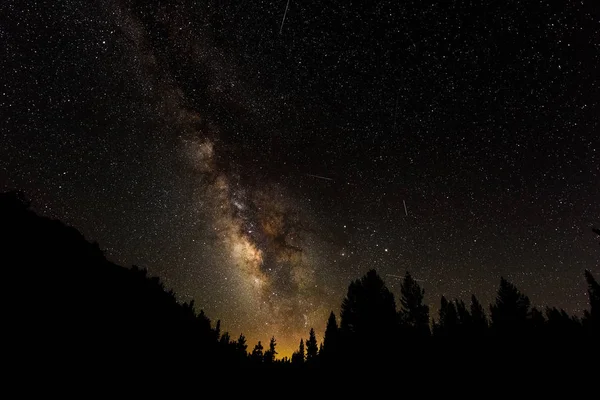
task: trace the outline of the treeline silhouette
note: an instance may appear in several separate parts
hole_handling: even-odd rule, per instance
[[[158,278],[148,276],[147,271],[134,266],[128,269],[108,261],[96,243],[89,243],[76,229],[34,213],[21,193],[9,192],[0,195],[1,238],[5,293],[9,295],[4,341],[11,344],[7,354],[17,369],[35,365],[56,368],[76,368],[109,362],[122,368],[159,367],[164,368],[180,362],[200,368],[252,367],[265,368],[277,367],[289,369],[363,367],[381,366],[402,370],[420,371],[424,368],[444,370],[449,363],[477,368],[502,364],[514,369],[584,361],[598,367],[598,339],[600,335],[600,287],[589,271],[584,272],[590,304],[581,317],[573,316],[561,309],[532,307],[529,298],[508,280],[501,278],[495,301],[487,309],[474,295],[467,301],[442,297],[437,315],[430,315],[429,307],[424,302],[424,291],[408,271],[401,283],[399,303],[374,269],[350,284],[339,313],[339,321],[333,310],[328,319],[323,339],[319,342],[312,327],[291,357],[277,358],[277,341],[273,336],[267,346],[259,342],[250,348],[243,334],[232,338],[228,332],[221,332],[220,320],[213,325],[203,311],[197,312],[193,301],[180,303],[173,292],[166,289]]]

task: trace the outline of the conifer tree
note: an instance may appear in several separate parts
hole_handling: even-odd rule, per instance
[[[397,317],[394,297],[375,270],[370,270],[361,279],[351,282],[346,296],[342,304],[340,318],[340,348],[340,352],[348,356],[352,353],[352,357],[365,355],[372,352],[372,343],[380,339],[382,335],[389,335],[394,333],[397,325]],[[353,347],[361,348],[360,352],[352,351]]]
[[[274,362],[275,360],[275,355],[278,354],[276,350],[276,341],[274,337],[274,336],[270,339],[269,350],[265,351],[264,356],[265,363],[269,363],[270,364]]]
[[[401,305],[400,315],[400,319],[404,327],[408,327],[412,331],[418,336],[424,337],[430,335],[429,324],[429,307],[423,303],[425,291],[419,285],[409,272],[407,272],[401,286],[401,297],[400,301]]]
[[[515,285],[511,283],[502,277],[495,302],[496,303],[490,306],[491,313],[492,325],[496,333],[515,335],[523,332],[527,324],[527,321],[530,314],[530,302],[529,298],[520,292]]]
[[[474,294],[471,298],[471,305],[470,307],[471,315],[472,333],[478,336],[484,334],[488,327],[488,321],[483,307]]]
[[[339,330],[335,314],[334,314],[332,310],[328,319],[325,332],[324,337],[322,344],[322,349],[319,353],[320,358],[324,360],[330,360],[338,356],[339,344]]]
[[[463,327],[467,327],[470,325],[471,321],[471,316],[468,310],[464,301],[456,299],[455,302],[459,325]]]
[[[243,354],[245,357],[247,354],[247,345],[245,336],[242,334],[240,334],[240,336],[237,341],[236,344],[236,350],[239,354]]]
[[[214,330],[215,340],[218,342],[220,339],[220,330],[221,321],[219,320],[217,320],[216,326]]]
[[[270,341],[269,349],[273,355],[274,357],[277,353],[278,354],[276,350],[276,344],[277,344],[275,339],[274,336],[273,336]]]
[[[313,363],[316,361],[318,353],[318,343],[316,339],[315,333],[313,328],[310,328],[309,338],[306,342],[306,362],[309,363]]]
[[[531,326],[534,331],[538,334],[542,334],[542,330],[544,329],[545,321],[546,323],[543,313],[535,307],[534,306],[531,310],[530,316]]]
[[[228,345],[230,342],[230,336],[228,332],[224,332],[219,341],[221,344],[222,345]]]
[[[251,359],[256,363],[262,363],[263,361],[264,356],[263,351],[263,347],[260,340],[255,346],[251,354]]]
[[[436,326],[436,334],[442,336],[447,337],[455,335],[458,327],[458,316],[456,308],[453,302],[449,302],[443,295],[441,298],[439,313],[439,317],[438,322]]]

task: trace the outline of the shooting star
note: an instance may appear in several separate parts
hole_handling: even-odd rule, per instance
[[[289,6],[290,0],[288,0],[286,6],[283,17],[280,28],[280,32],[279,32],[281,35],[283,27],[286,17]]]
[[[403,200],[404,209],[405,211],[405,215],[408,216],[406,202],[405,204],[405,200]]]
[[[330,181],[334,181],[334,179],[322,176],[310,174],[307,174],[305,175],[309,176],[319,179]]]

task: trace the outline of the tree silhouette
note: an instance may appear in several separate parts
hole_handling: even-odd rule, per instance
[[[230,342],[230,336],[228,332],[224,332],[222,336],[220,338],[219,342],[223,345],[228,345]]]
[[[429,325],[429,307],[423,303],[425,291],[419,285],[407,271],[405,277],[401,285],[401,300],[400,298],[401,309],[399,314],[402,325],[415,335],[419,337],[429,336],[430,332]]]
[[[490,306],[491,313],[492,325],[496,333],[503,335],[509,335],[514,336],[524,332],[530,312],[530,302],[529,298],[520,292],[515,285],[511,283],[502,277],[495,302],[496,303]]]
[[[553,337],[565,339],[565,337],[578,335],[581,327],[581,323],[578,318],[568,315],[564,309],[558,309],[555,307],[546,307],[547,326],[547,330]]]
[[[530,327],[536,334],[541,335],[543,334],[545,329],[546,321],[542,312],[535,307],[532,307],[530,314]]]
[[[207,331],[212,331],[212,334],[214,339],[214,332],[211,328],[211,322],[204,312],[204,310],[200,310],[200,313],[198,314],[197,319],[198,325],[202,327],[204,331],[209,332]],[[144,269],[144,276],[146,272]],[[135,266],[132,268],[136,268]]]
[[[263,349],[263,345],[262,347],[261,341],[258,341],[251,353],[251,358],[254,363],[262,363],[264,358]]]
[[[241,333],[235,345],[236,350],[237,352],[245,357],[247,354],[247,345],[245,336]]]
[[[394,296],[388,289],[375,270],[370,270],[366,275],[350,284],[346,297],[342,303],[341,318],[340,328],[343,335],[359,340],[370,337],[374,337],[385,332],[389,332],[394,328],[396,317],[396,305],[394,301]]]
[[[293,353],[292,358],[292,364],[299,365],[300,365],[304,364],[305,360],[305,348],[303,339],[301,339],[300,342],[298,351]]]
[[[218,319],[214,330],[215,340],[218,341],[220,340],[221,331],[220,324],[221,326],[221,321],[219,320]]]
[[[453,336],[457,333],[459,323],[459,319],[457,311],[455,306],[453,302],[449,302],[443,295],[441,298],[439,313],[439,317],[438,321],[434,326],[434,332],[436,336],[448,337]]]
[[[276,341],[274,337],[275,336],[273,336],[270,341],[269,350],[273,355],[273,357],[277,354],[278,354],[276,350]]]
[[[455,302],[457,314],[459,322],[461,328],[460,330],[464,332],[470,326],[471,322],[471,316],[468,310],[464,301],[456,299]]]
[[[341,353],[346,361],[359,362],[364,359],[383,356],[373,344],[378,342],[382,336],[392,334],[396,331],[397,321],[396,307],[393,294],[388,289],[375,270],[370,270],[362,278],[352,282],[349,286],[347,294],[341,305],[339,334]],[[352,350],[360,347],[360,352]]]
[[[311,364],[315,362],[317,360],[318,350],[318,343],[316,339],[315,333],[313,328],[311,328],[309,334],[309,339],[307,339],[306,344],[306,362]]]
[[[322,345],[322,349],[319,351],[319,355],[322,360],[326,362],[334,360],[338,357],[339,347],[339,330],[335,314],[334,314],[332,310],[328,319]]]
[[[272,364],[275,360],[275,355],[278,354],[276,350],[276,341],[274,337],[274,336],[270,339],[269,350],[265,351],[264,355],[264,359],[265,363]]]
[[[470,313],[471,315],[471,332],[476,336],[480,336],[484,335],[487,330],[488,326],[488,320],[483,307],[474,294],[471,297]]]

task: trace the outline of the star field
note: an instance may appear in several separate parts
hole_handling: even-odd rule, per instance
[[[420,280],[434,317],[441,295],[467,300],[473,292],[485,305],[491,302],[501,275],[512,281],[539,306],[556,306],[577,314],[587,305],[583,269],[600,275],[600,250],[590,229],[600,223],[600,7],[590,0],[555,5],[544,2],[459,1],[435,3],[417,1],[315,2],[281,1],[168,1],[100,0],[83,8],[74,1],[25,3],[7,0],[0,5],[0,136],[0,190],[23,189],[38,212],[70,224],[101,245],[109,258],[126,266],[136,264],[161,277],[183,300],[192,299],[235,338],[242,331],[252,344],[275,335],[284,356],[314,327],[320,341],[328,313],[338,310],[349,282],[375,267],[397,297],[405,270]]]

